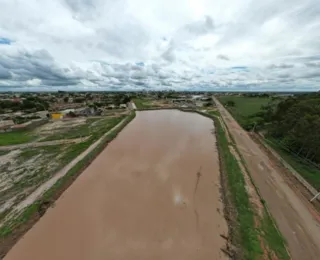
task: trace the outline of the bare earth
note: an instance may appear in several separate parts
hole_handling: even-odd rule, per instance
[[[223,208],[219,191],[220,187],[219,166],[215,137],[211,132],[213,127],[211,120],[195,114],[167,110],[157,111],[138,112],[137,116],[83,173],[44,216],[16,245],[6,256],[4,260],[54,260],[58,259],[97,260],[103,259],[150,260],[227,259],[220,249],[226,245],[220,234],[227,235],[228,229],[223,214]]]
[[[264,151],[262,151],[259,147],[238,124],[224,107],[214,98],[218,108],[239,150],[247,164],[249,171],[263,198],[266,202],[272,215],[275,219],[281,232],[287,240],[292,259],[299,260],[320,260],[320,225],[304,200],[299,197],[297,193],[284,180],[281,174],[275,170]]]

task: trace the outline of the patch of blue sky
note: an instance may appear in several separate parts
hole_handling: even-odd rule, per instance
[[[13,42],[9,39],[4,37],[0,37],[0,44],[9,45]]]
[[[236,70],[249,71],[249,68],[245,66],[236,66],[229,68],[232,70]]]

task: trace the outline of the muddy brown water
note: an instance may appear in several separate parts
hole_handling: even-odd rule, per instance
[[[95,260],[110,259],[143,260],[172,259],[176,260],[227,259],[221,250],[225,245],[225,240],[221,239],[220,234],[227,235],[228,231],[226,222],[223,216],[223,206],[221,201],[220,188],[219,165],[215,137],[212,133],[213,125],[211,120],[200,115],[172,110],[138,112],[136,117],[82,174],[35,226],[20,240],[6,256],[4,260],[53,260],[60,259]]]

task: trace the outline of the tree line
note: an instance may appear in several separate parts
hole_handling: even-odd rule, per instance
[[[318,164],[320,164],[320,93],[314,93],[310,94],[298,95],[289,97],[279,102],[276,106],[271,104],[271,103],[261,108],[263,109],[258,113],[259,118],[263,118],[262,124],[263,123],[269,135],[275,138],[292,151],[305,158]]]

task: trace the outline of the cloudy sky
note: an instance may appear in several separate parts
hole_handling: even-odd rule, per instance
[[[28,90],[135,90],[142,89],[157,90],[164,89],[187,90],[293,90],[320,90],[320,7],[319,0],[122,0],[0,0],[0,91],[11,90],[23,91]]]

